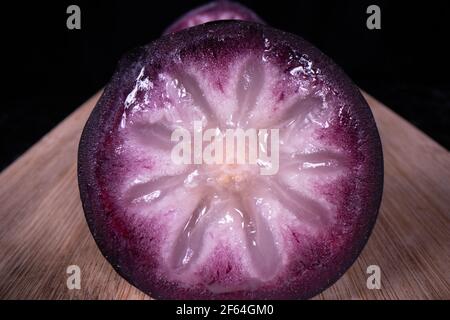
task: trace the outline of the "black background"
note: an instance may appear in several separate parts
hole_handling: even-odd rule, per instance
[[[78,1],[23,1],[0,5],[2,41],[2,90],[0,128],[1,153],[0,170],[9,164],[83,102],[107,83],[120,56],[128,50],[157,38],[170,23],[181,15],[204,1]],[[255,11],[271,26],[298,34],[310,41],[335,60],[359,86],[383,102],[446,147],[450,149],[450,85],[447,60],[450,56],[446,48],[450,38],[450,11],[444,1],[366,1],[278,0],[274,1],[240,1]],[[368,30],[366,26],[366,8],[372,3],[381,7],[382,30]],[[67,30],[66,25],[66,9],[72,3],[81,7],[81,30]]]

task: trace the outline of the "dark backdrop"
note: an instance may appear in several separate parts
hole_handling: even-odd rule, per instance
[[[4,168],[108,81],[120,56],[129,49],[146,43],[158,37],[173,20],[204,1],[131,1],[18,1],[1,5],[2,59],[2,93],[0,127],[1,155],[0,169]],[[240,1],[252,8],[270,25],[301,35],[334,59],[358,85],[380,100],[445,146],[450,148],[449,122],[450,104],[450,87],[448,77],[448,53],[445,47],[450,37],[449,19],[450,13],[442,1],[325,1],[321,0],[261,1],[244,1]],[[366,7],[371,4],[380,5],[382,12],[382,29],[373,31],[366,29]],[[66,7],[72,3],[81,7],[81,30],[67,30],[66,25]]]

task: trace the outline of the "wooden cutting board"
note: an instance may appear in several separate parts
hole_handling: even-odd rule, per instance
[[[89,114],[99,97],[98,93],[79,108],[0,174],[0,299],[148,299],[149,297],[130,285],[117,274],[99,252],[85,222],[78,191],[76,172],[77,147],[81,132]],[[449,277],[450,273],[450,157],[449,152],[370,96],[365,95],[374,113],[382,137],[385,165],[385,185],[380,215],[373,233],[362,254],[348,272],[334,285],[315,298],[322,299],[450,299]],[[66,283],[68,275],[66,271],[69,265],[78,265],[81,270],[81,290],[68,290]],[[381,289],[369,290],[366,285],[367,276],[366,271],[369,265],[378,265],[381,270]]]

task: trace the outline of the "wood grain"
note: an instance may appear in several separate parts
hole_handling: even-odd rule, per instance
[[[146,295],[130,285],[118,275],[101,255],[90,234],[85,221],[79,197],[76,174],[76,159],[78,143],[82,128],[100,94],[96,94],[0,174],[0,299],[150,299]],[[373,233],[362,254],[348,272],[335,284],[315,299],[450,299],[449,273],[450,267],[449,249],[450,245],[450,157],[449,152],[370,96],[366,95],[375,117],[381,134],[385,163],[385,183],[381,212]],[[380,290],[369,290],[366,286],[366,267],[373,264],[380,266],[382,273]],[[73,264],[78,265],[82,270],[81,290],[68,290],[66,268]]]

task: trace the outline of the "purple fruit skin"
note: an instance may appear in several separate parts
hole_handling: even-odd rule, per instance
[[[383,160],[380,138],[370,109],[359,90],[337,65],[321,52],[300,37],[252,22],[226,22],[208,23],[166,36],[128,54],[121,60],[115,73],[89,118],[81,136],[78,158],[78,174],[80,193],[87,222],[95,240],[102,253],[118,273],[139,289],[158,299],[307,299],[321,292],[338,280],[354,262],[367,242],[376,220],[381,200],[383,185]],[[334,97],[336,105],[346,106],[336,121],[337,125],[324,132],[323,139],[346,147],[350,160],[359,165],[354,179],[344,179],[340,187],[323,191],[338,208],[338,217],[341,221],[331,233],[310,247],[314,252],[303,247],[296,234],[291,235],[298,240],[299,256],[307,257],[293,264],[280,281],[256,290],[246,290],[214,294],[203,287],[183,288],[164,279],[158,271],[157,249],[160,241],[156,235],[164,231],[163,223],[156,221],[135,221],[131,224],[120,219],[121,208],[116,205],[111,197],[112,190],[105,184],[107,172],[118,172],[126,169],[123,164],[108,160],[107,150],[119,142],[110,133],[118,126],[123,109],[123,102],[130,91],[139,72],[145,64],[150,76],[167,67],[164,62],[169,62],[175,52],[195,57],[198,53],[207,50],[212,56],[203,55],[204,59],[214,59],[219,67],[238,50],[261,48],[264,44],[264,38],[268,38],[278,53],[273,59],[278,60],[281,69],[285,67],[286,59],[293,50],[306,54],[323,75],[323,84],[332,86],[335,91]],[[142,234],[140,228],[149,235],[136,239],[136,234]],[[333,251],[334,247],[342,250]]]
[[[233,16],[233,20],[254,21],[252,22],[264,23],[264,21],[251,10],[238,3],[225,0],[219,0],[207,4],[194,9],[183,15],[164,31],[164,35],[182,30],[202,23],[201,18],[208,15],[208,22],[219,20],[220,15],[225,13]]]

